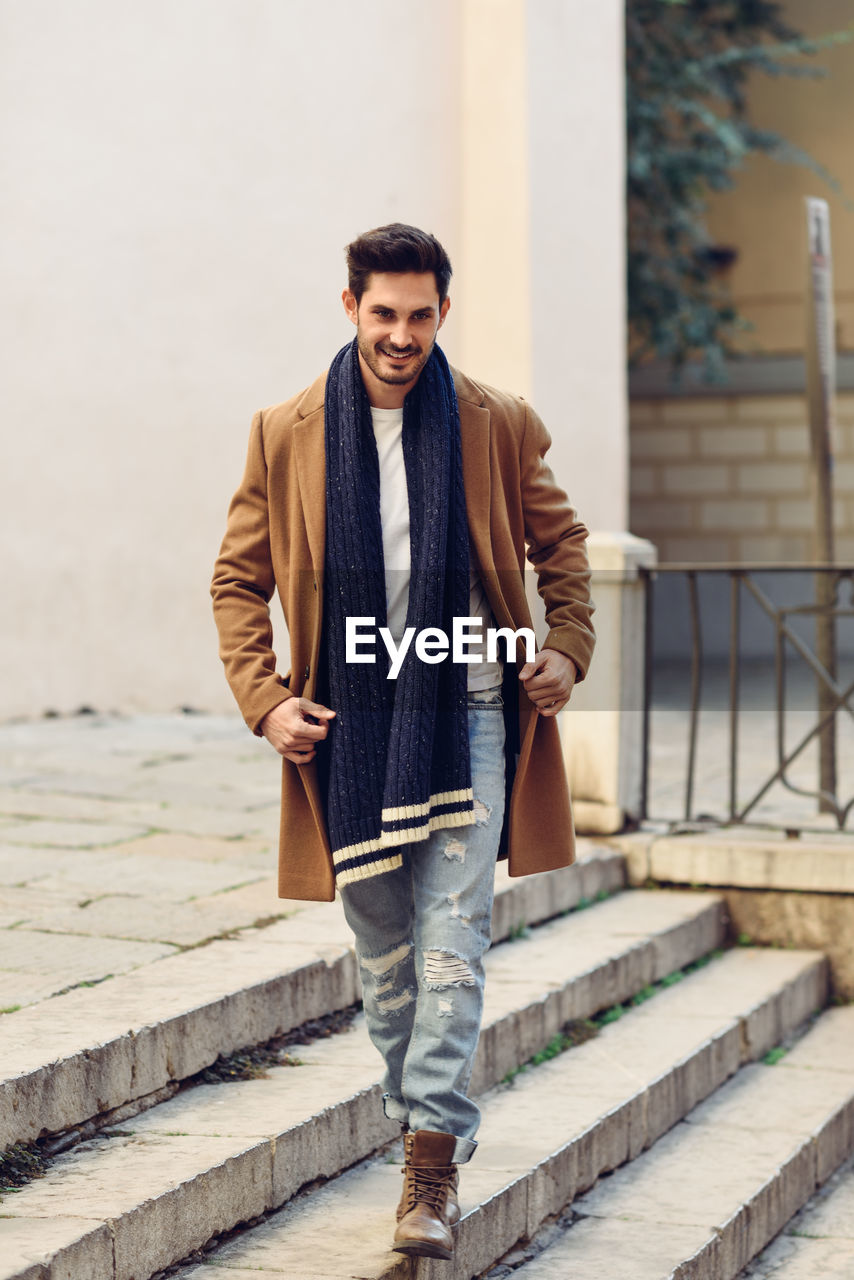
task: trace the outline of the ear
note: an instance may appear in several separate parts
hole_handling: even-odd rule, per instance
[[[440,328],[444,322],[450,307],[450,298],[446,297],[440,308],[439,320],[437,328]]]
[[[346,313],[348,317],[354,325],[358,325],[358,304],[354,295],[350,289],[346,288],[342,294],[342,300]]]

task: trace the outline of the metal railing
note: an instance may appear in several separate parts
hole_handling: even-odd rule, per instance
[[[728,802],[726,815],[703,814],[703,818],[728,824],[745,822],[776,782],[799,796],[814,797],[821,812],[831,813],[842,830],[854,804],[854,799],[844,801],[838,796],[835,753],[836,716],[844,710],[854,719],[854,680],[843,687],[837,679],[834,639],[839,618],[854,618],[854,604],[840,604],[841,585],[847,582],[849,599],[854,601],[854,565],[803,564],[671,563],[640,570],[645,586],[645,652],[641,818],[657,817],[649,812],[652,702],[656,660],[654,625],[655,581],[663,575],[683,575],[687,585],[691,643],[689,717],[683,822],[693,821],[704,668],[703,623],[698,579],[702,574],[729,578],[728,704]],[[739,802],[739,736],[742,712],[740,694],[745,661],[741,649],[742,602],[745,597],[751,599],[774,627],[774,671],[776,747],[766,775],[744,804]],[[792,748],[786,748],[787,677],[787,645],[792,647],[816,678],[817,704],[815,720]],[[776,605],[756,580],[757,575],[812,574],[815,584],[812,600],[793,605]],[[797,785],[786,775],[791,766],[814,740],[821,748],[819,783],[812,789]],[[791,625],[795,618],[813,618],[823,660]]]

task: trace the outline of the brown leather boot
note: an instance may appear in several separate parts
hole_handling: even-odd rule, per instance
[[[448,1260],[452,1258],[454,1243],[451,1229],[459,1221],[460,1211],[457,1195],[458,1177],[457,1168],[452,1162],[456,1139],[453,1135],[425,1130],[404,1134],[404,1187],[397,1213],[398,1223],[393,1245],[396,1251],[413,1256],[424,1256]]]

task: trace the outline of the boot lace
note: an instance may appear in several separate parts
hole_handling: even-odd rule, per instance
[[[405,1212],[412,1210],[417,1203],[425,1203],[439,1216],[444,1209],[447,1195],[455,1171],[454,1166],[438,1167],[410,1166],[408,1171],[410,1175],[405,1184],[406,1203]]]

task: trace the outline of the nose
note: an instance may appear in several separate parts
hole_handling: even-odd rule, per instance
[[[394,323],[389,334],[389,340],[392,345],[399,349],[406,349],[411,344],[411,333],[407,319],[397,319]]]

